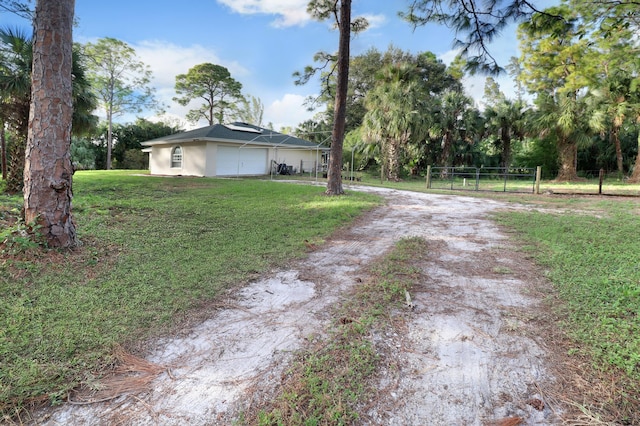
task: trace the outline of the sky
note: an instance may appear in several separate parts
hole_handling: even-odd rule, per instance
[[[178,120],[184,128],[194,128],[183,120],[189,108],[173,102],[176,75],[185,73],[195,65],[208,62],[228,68],[232,77],[241,83],[243,94],[259,98],[265,107],[263,125],[271,123],[276,130],[297,125],[313,116],[319,111],[308,111],[303,104],[305,98],[319,94],[318,78],[302,86],[295,85],[292,74],[314,64],[313,56],[318,51],[336,52],[338,44],[338,33],[329,22],[314,22],[306,12],[307,0],[158,0],[152,1],[124,0],[97,1],[93,0],[76,0],[74,41],[84,43],[107,37],[122,40],[134,48],[139,59],[150,67],[157,98],[165,104],[166,116]],[[351,56],[361,54],[373,47],[384,52],[390,45],[414,53],[431,51],[447,64],[458,54],[452,47],[455,34],[447,27],[432,25],[415,29],[398,16],[398,12],[407,10],[410,0],[353,0],[351,17],[364,16],[369,20],[369,29],[352,37]],[[501,65],[506,65],[510,57],[518,55],[515,26],[510,26],[490,45],[491,52]],[[486,75],[465,78],[466,93],[481,102]],[[17,25],[29,28],[29,22],[4,13],[0,15],[0,25]],[[497,78],[502,90],[508,95],[515,98],[513,85],[509,75]],[[126,115],[119,118],[119,122],[133,122],[136,116]],[[137,115],[153,119],[153,112],[147,111]]]

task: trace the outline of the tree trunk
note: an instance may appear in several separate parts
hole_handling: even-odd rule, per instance
[[[502,124],[501,130],[502,152],[502,167],[506,169],[510,166],[511,156],[511,134],[510,125],[505,120]]]
[[[107,130],[107,151],[106,166],[106,170],[111,170],[112,166],[112,161],[113,139],[112,106],[110,105],[107,112],[108,129]]]
[[[2,174],[2,180],[7,180],[7,163],[6,154],[7,156],[5,133],[5,126],[4,121],[0,121],[0,154],[1,158],[0,158]]]
[[[332,133],[332,138],[328,174],[328,180],[326,192],[327,195],[339,195],[344,194],[342,183],[342,157],[344,136],[346,120],[346,109],[350,52],[351,8],[351,0],[341,0],[339,30],[340,34],[337,70],[337,84],[334,114],[334,123]]]
[[[613,125],[612,129],[611,138],[615,147],[617,168],[618,174],[619,179],[622,179],[624,175],[623,157],[619,135],[620,130],[620,126]]]
[[[640,182],[640,131],[638,134],[637,140],[638,150],[634,165],[633,171],[632,174],[629,179],[628,182],[632,183],[636,183]]]
[[[398,182],[400,177],[399,172],[400,167],[399,164],[399,144],[397,140],[391,139],[387,141],[387,159],[388,163],[387,172],[387,179],[394,182]]]
[[[75,0],[37,0],[34,26],[32,92],[24,177],[24,202],[25,222],[40,225],[40,231],[49,246],[58,247],[72,247],[78,244],[75,225],[71,213],[72,189],[72,167],[70,155],[71,129],[73,104],[72,99],[72,30]]]
[[[558,141],[558,147],[560,166],[557,177],[557,181],[573,181],[578,180],[576,164],[576,151],[578,145],[564,138]]]

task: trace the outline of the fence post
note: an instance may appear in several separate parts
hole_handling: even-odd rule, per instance
[[[598,194],[601,195],[602,193],[602,188],[604,176],[604,169],[601,168],[599,172],[599,189]]]
[[[510,171],[509,167],[505,167],[504,170],[504,181],[503,192],[506,192],[507,182],[508,184],[509,169]]]
[[[539,195],[540,194],[540,190],[541,172],[541,166],[537,166],[536,168],[535,187],[535,193]]]
[[[429,165],[427,166],[426,179],[426,188],[429,189],[431,188],[431,165]]]
[[[451,167],[451,190],[453,190],[454,184],[454,169],[455,168]]]

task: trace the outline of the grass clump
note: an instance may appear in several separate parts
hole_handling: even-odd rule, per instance
[[[308,243],[319,244],[337,228],[348,223],[363,211],[377,205],[379,198],[364,194],[351,194],[345,197],[326,197],[318,187],[251,180],[229,180],[198,178],[164,178],[131,175],[121,171],[79,172],[74,176],[74,214],[83,246],[72,251],[8,247],[0,255],[0,396],[0,416],[10,416],[29,402],[59,403],[70,390],[115,362],[114,349],[122,347],[135,351],[146,339],[169,332],[186,321],[202,317],[224,289],[242,284],[268,270],[305,255]],[[10,211],[15,208],[16,198],[0,198],[0,222],[16,224]]]
[[[573,346],[569,352],[573,355],[592,359],[594,368],[616,377],[622,385],[607,404],[623,413],[622,417],[635,416],[635,421],[639,421],[635,396],[640,393],[640,267],[638,261],[640,250],[640,240],[635,237],[640,226],[640,216],[637,212],[637,204],[633,201],[619,202],[591,205],[602,209],[598,215],[588,212],[573,214],[550,214],[542,212],[513,212],[501,214],[499,218],[502,223],[516,229],[529,242],[533,242],[537,246],[536,258],[548,271],[548,276],[554,284],[563,303],[567,320],[563,327],[573,340]]]
[[[261,409],[253,418],[246,418],[248,424],[271,425],[341,425],[352,424],[360,418],[359,410],[377,393],[375,378],[380,356],[372,338],[372,334],[389,328],[391,319],[406,300],[406,295],[422,276],[418,265],[426,256],[426,242],[419,238],[408,238],[401,241],[369,271],[370,277],[357,286],[350,298],[334,310],[334,319],[328,331],[328,337],[315,342],[311,347],[298,353],[279,395],[270,407]]]

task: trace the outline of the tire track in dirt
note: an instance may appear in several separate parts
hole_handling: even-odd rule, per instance
[[[506,330],[509,309],[529,309],[533,302],[521,294],[523,285],[518,279],[479,268],[508,257],[502,248],[506,241],[486,217],[486,213],[505,206],[500,203],[484,200],[370,188],[357,188],[384,195],[387,204],[367,214],[349,229],[340,232],[327,244],[314,251],[290,270],[276,272],[250,284],[230,297],[210,319],[175,338],[157,340],[147,357],[148,361],[169,367],[168,372],[158,376],[148,391],[90,405],[68,405],[42,413],[35,423],[50,425],[191,425],[230,424],[257,399],[270,397],[277,387],[294,351],[303,347],[309,336],[322,334],[329,320],[329,311],[356,283],[365,266],[391,248],[398,239],[413,236],[425,238],[434,248],[434,259],[424,269],[429,278],[413,297],[417,307],[406,322],[406,334],[396,336],[397,370],[384,372],[379,389],[389,389],[363,421],[372,424],[479,424],[512,414],[529,419],[535,424],[548,424],[549,412],[536,413],[523,411],[521,400],[531,394],[529,386],[544,378],[542,363],[544,352],[536,343]],[[514,316],[514,328],[522,327]]]

